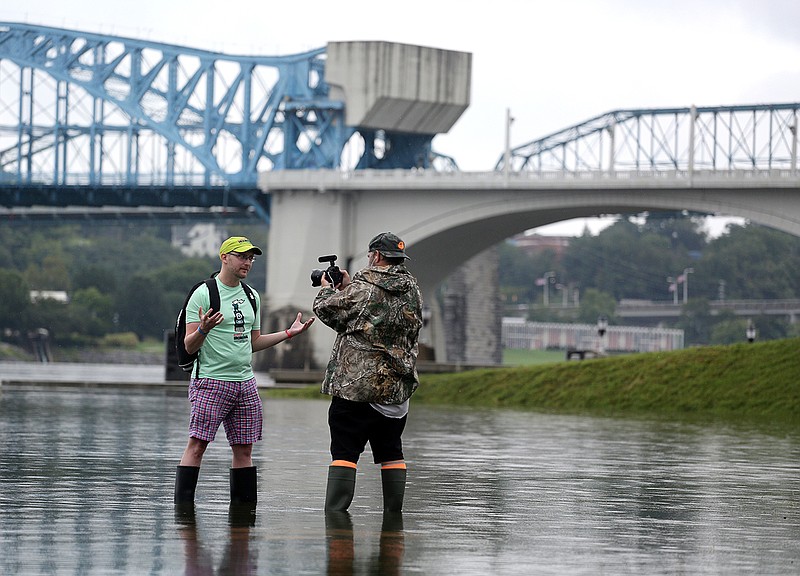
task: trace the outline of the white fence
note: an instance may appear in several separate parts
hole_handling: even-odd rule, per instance
[[[684,330],[674,329],[626,326],[609,326],[601,342],[596,325],[529,322],[518,318],[504,318],[502,324],[502,343],[504,348],[537,350],[554,349],[604,350],[608,352],[640,352],[663,351],[682,349],[684,345]]]

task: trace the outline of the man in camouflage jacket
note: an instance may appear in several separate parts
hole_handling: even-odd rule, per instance
[[[322,287],[314,302],[314,312],[321,321],[335,330],[337,335],[320,392],[333,396],[329,412],[332,463],[329,467],[325,509],[329,511],[347,510],[354,495],[356,466],[360,455],[369,441],[375,462],[381,464],[385,511],[401,511],[407,472],[400,439],[407,419],[409,399],[418,386],[416,361],[421,320],[422,299],[416,280],[405,267],[406,256],[403,241],[392,233],[384,232],[369,243],[368,266],[355,274],[351,281],[348,272],[342,269],[342,282],[334,288],[326,276],[321,281]]]

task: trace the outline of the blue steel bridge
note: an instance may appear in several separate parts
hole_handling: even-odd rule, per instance
[[[258,173],[301,170],[356,171],[394,169],[458,172],[457,160],[432,149],[435,134],[447,131],[468,105],[470,72],[467,65],[466,97],[457,95],[448,106],[420,110],[402,99],[381,101],[383,118],[401,119],[384,124],[367,116],[353,119],[347,111],[357,106],[333,76],[331,45],[289,56],[237,56],[155,42],[32,25],[0,22],[0,216],[3,220],[114,214],[180,217],[220,215],[270,220],[270,195],[258,187]],[[706,172],[758,173],[779,171],[794,176],[797,166],[797,119],[800,103],[615,110],[497,153],[496,172],[523,172],[549,179],[587,174]]]

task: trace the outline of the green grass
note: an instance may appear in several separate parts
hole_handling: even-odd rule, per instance
[[[694,348],[680,351],[637,354],[599,359],[467,371],[455,374],[424,374],[414,398],[415,403],[522,409],[548,412],[677,419],[775,422],[795,428],[800,427],[800,339],[795,338],[751,344]],[[267,396],[320,398],[317,385],[298,390],[268,391]]]
[[[137,351],[151,353],[163,353],[165,345],[164,342],[165,341],[148,338],[138,343],[135,348]]]
[[[566,352],[562,350],[529,350],[507,349],[503,351],[503,365],[510,366],[520,366],[546,364],[551,363],[565,361]]]
[[[416,402],[530,409],[566,413],[590,413],[597,414],[733,420],[739,419],[776,420],[800,426],[800,338],[759,343],[696,348],[672,352],[638,354],[612,358],[565,362],[543,366],[491,369],[448,375],[426,376],[415,397]]]

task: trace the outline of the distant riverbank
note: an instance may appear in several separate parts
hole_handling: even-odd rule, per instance
[[[671,352],[659,352],[525,367],[484,369],[451,374],[421,375],[421,387],[414,396],[414,403],[509,408],[562,413],[733,421],[748,420],[777,422],[794,427],[800,427],[800,338],[759,343],[695,348]],[[316,385],[301,390],[269,391],[267,395],[319,397]]]

